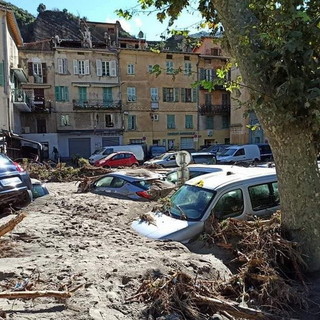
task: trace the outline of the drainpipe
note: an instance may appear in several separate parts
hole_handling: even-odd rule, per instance
[[[6,13],[2,18],[2,24],[1,22],[2,31],[3,55],[3,65],[4,85],[4,94],[8,96],[7,103],[7,108],[8,126],[8,130],[11,131],[11,125],[10,104],[10,99],[9,95],[10,93],[9,86],[8,65],[8,56],[7,39],[6,18]]]

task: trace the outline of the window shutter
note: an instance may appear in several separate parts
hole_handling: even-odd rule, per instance
[[[96,68],[97,76],[102,76],[102,61],[99,59],[97,59],[96,62]]]
[[[85,74],[90,74],[89,61],[90,60],[85,60],[84,62],[85,70]]]
[[[109,62],[110,68],[110,76],[112,77],[116,77],[117,75],[116,66],[116,62],[117,61],[113,60]]]
[[[68,73],[68,59],[63,59],[63,73],[66,74]]]
[[[4,78],[4,65],[2,61],[0,64],[0,86],[4,86],[4,81],[5,83]]]
[[[202,68],[200,68],[200,80],[205,80],[205,70]]]
[[[174,100],[175,102],[179,102],[179,88],[174,88]]]
[[[57,70],[59,74],[62,74],[63,72],[63,59],[59,58],[58,57],[57,62],[58,70]]]
[[[197,102],[197,88],[192,88],[192,102]]]
[[[42,63],[41,65],[43,78],[43,83],[47,83],[47,72],[46,63]]]
[[[181,102],[185,102],[185,88],[181,88]]]
[[[64,87],[64,101],[69,101],[69,94],[68,87]]]
[[[31,76],[33,75],[33,63],[32,62],[28,62],[28,75]]]
[[[58,86],[56,86],[55,89],[55,97],[56,101],[60,101],[61,99],[60,91],[60,87]]]
[[[77,60],[73,60],[73,66],[74,74],[79,74],[78,61]]]

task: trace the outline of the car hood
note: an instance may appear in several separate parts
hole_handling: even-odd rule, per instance
[[[138,219],[134,221],[131,226],[135,231],[142,235],[152,239],[161,240],[171,240],[175,241],[186,242],[193,238],[202,232],[204,223],[201,221],[189,221],[177,219],[160,212],[148,212],[146,215],[149,217],[145,220]]]

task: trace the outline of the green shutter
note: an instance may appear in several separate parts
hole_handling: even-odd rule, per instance
[[[59,86],[56,86],[55,89],[55,97],[56,101],[60,101],[61,99],[61,91]]]
[[[68,87],[64,87],[64,101],[69,101],[69,92]]]
[[[191,115],[185,115],[185,128],[190,129],[194,128],[193,127],[193,116]]]
[[[4,78],[4,65],[2,61],[0,64],[0,86],[4,86],[4,81],[5,83]]]
[[[209,116],[207,116],[206,119],[206,129],[214,129],[214,118]]]
[[[192,88],[192,102],[197,102],[197,88]]]
[[[179,102],[179,88],[174,88],[174,102]]]
[[[174,129],[175,127],[175,115],[167,115],[167,128],[170,129]]]
[[[181,102],[186,102],[185,97],[185,88],[181,88]]]

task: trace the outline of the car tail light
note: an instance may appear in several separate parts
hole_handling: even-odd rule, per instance
[[[150,199],[153,197],[146,191],[139,191],[135,193],[137,194],[137,195],[143,198]]]
[[[13,162],[19,172],[24,172],[25,170],[20,166],[21,165],[16,162]]]

